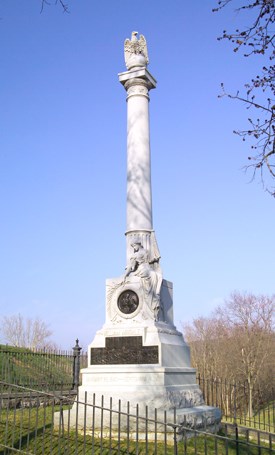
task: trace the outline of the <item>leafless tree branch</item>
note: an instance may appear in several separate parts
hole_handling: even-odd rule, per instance
[[[184,326],[184,334],[191,348],[192,364],[202,376],[223,379],[227,381],[247,383],[249,390],[249,405],[248,409],[249,415],[253,416],[253,404],[256,388],[264,391],[270,389],[270,379],[274,374],[274,370],[270,369],[270,365],[275,365],[274,350],[275,335],[274,324],[275,296],[257,295],[246,293],[234,292],[222,305],[215,309],[212,316],[207,318],[201,317],[194,319],[192,323]]]
[[[248,57],[254,55],[260,55],[266,57],[271,64],[263,66],[262,73],[254,78],[247,84],[245,84],[246,96],[241,96],[238,91],[235,95],[226,92],[223,83],[221,97],[225,96],[231,99],[237,100],[245,104],[247,109],[251,109],[257,112],[257,119],[248,118],[250,128],[243,130],[235,130],[234,133],[240,136],[244,142],[248,139],[252,142],[253,155],[248,157],[250,164],[244,167],[246,171],[252,169],[252,180],[260,171],[260,177],[265,188],[271,195],[275,197],[275,187],[273,179],[275,178],[275,66],[271,62],[275,56],[275,36],[274,32],[275,12],[275,4],[274,0],[243,0],[244,4],[236,10],[239,12],[248,10],[254,14],[251,25],[242,30],[238,29],[231,33],[224,30],[222,35],[217,40],[227,39],[234,44],[234,52],[244,49],[243,57]],[[218,7],[212,11],[218,11],[230,4],[235,0],[218,0]],[[261,95],[260,101],[256,98],[259,94],[259,90]]]
[[[31,349],[38,349],[45,348],[53,346],[53,343],[48,339],[52,335],[52,331],[48,327],[48,326],[45,322],[38,318],[32,319],[28,318],[26,319],[20,314],[16,314],[18,315],[6,316],[3,317],[1,323],[1,334],[5,341],[10,344],[17,347],[25,347]]]
[[[68,4],[67,4],[62,0],[55,0],[55,4],[57,5],[58,4],[62,7],[63,11],[64,12],[69,13],[69,9]],[[52,2],[48,0],[41,0],[41,8],[40,12],[42,13],[44,9],[45,5],[51,6]]]

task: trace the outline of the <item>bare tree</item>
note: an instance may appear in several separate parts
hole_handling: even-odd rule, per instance
[[[226,326],[230,336],[231,354],[234,359],[236,378],[246,381],[248,385],[249,398],[248,405],[248,414],[251,418],[253,414],[253,392],[256,384],[259,379],[262,372],[266,367],[274,356],[272,350],[274,335],[274,322],[275,296],[270,297],[262,295],[242,294],[238,292],[234,292],[221,308],[220,306],[216,312],[222,325]]]
[[[67,3],[66,3],[62,0],[56,0],[53,2],[49,0],[41,0],[41,12],[43,12],[45,5],[51,5],[53,3],[57,5],[58,4],[62,7],[63,11],[68,13],[69,12],[69,8]]]
[[[274,375],[275,356],[274,351],[275,338],[274,323],[275,295],[271,297],[244,293],[234,292],[224,304],[216,309],[212,316],[208,318],[198,318],[184,327],[184,334],[191,347],[192,364],[205,378],[219,378],[234,384],[238,382],[246,385],[248,392],[247,413],[251,419],[253,413],[253,403],[256,397],[255,389],[268,397],[270,393],[270,380]]]
[[[5,342],[14,346],[19,347],[25,347],[31,349],[36,349],[51,348],[55,345],[49,339],[52,334],[52,330],[49,330],[48,325],[39,318],[31,319],[30,318],[24,319],[21,314],[16,314],[18,315],[6,316],[3,317],[1,322],[1,334]]]
[[[223,326],[215,317],[204,318],[206,317],[200,317],[193,320],[192,324],[185,324],[183,327],[184,335],[191,348],[191,360],[193,365],[203,377],[221,378],[223,374],[227,374],[227,378],[230,379],[230,368],[224,365],[223,359],[226,354],[224,350],[228,336],[227,330]]]
[[[238,91],[234,94],[227,93],[222,83],[222,96],[226,96],[232,99],[238,100],[244,103],[246,108],[253,113],[248,119],[249,125],[247,129],[233,131],[245,141],[248,139],[251,144],[252,154],[247,158],[250,162],[244,169],[252,169],[252,180],[259,172],[264,188],[275,198],[275,126],[274,122],[275,118],[275,65],[272,63],[275,56],[275,35],[274,31],[275,13],[275,4],[274,0],[243,0],[242,5],[236,9],[240,13],[249,12],[248,20],[250,25],[241,29],[237,29],[231,32],[224,30],[222,35],[218,39],[225,39],[233,43],[234,48],[234,52],[243,52],[244,57],[258,56],[261,59],[259,73],[244,86],[244,93],[242,94]],[[220,10],[229,4],[234,3],[234,0],[219,0],[217,8],[213,9],[214,12]]]

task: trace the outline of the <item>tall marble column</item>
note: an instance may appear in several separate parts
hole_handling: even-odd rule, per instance
[[[95,337],[88,347],[88,363],[87,368],[82,369],[82,384],[78,389],[78,397],[80,403],[75,402],[71,411],[64,411],[62,418],[74,418],[79,430],[87,425],[87,432],[92,431],[89,425],[93,425],[93,431],[101,431],[109,428],[110,418],[107,412],[101,412],[100,406],[102,394],[106,403],[112,398],[112,411],[127,410],[131,402],[131,413],[135,413],[137,402],[140,412],[148,423],[148,408],[155,416],[155,409],[166,412],[170,420],[175,418],[171,410],[177,408],[176,418],[178,424],[187,423],[191,426],[198,421],[209,422],[214,425],[220,420],[220,415],[215,408],[204,406],[202,394],[196,382],[196,370],[191,367],[189,347],[185,342],[181,333],[176,329],[173,319],[173,283],[163,278],[159,262],[159,254],[152,225],[151,177],[149,122],[149,91],[156,87],[156,81],[147,70],[148,58],[146,42],[142,35],[137,39],[137,32],[133,32],[131,40],[127,39],[124,46],[127,71],[120,74],[119,79],[127,91],[128,117],[127,150],[128,157],[127,166],[127,252],[128,258],[126,270],[121,277],[106,279],[106,316],[104,326],[97,331]],[[112,432],[117,431],[121,434],[122,427],[119,420],[113,421]],[[136,433],[136,421],[130,420],[127,427],[131,434]],[[84,404],[85,400],[89,403],[88,409]]]
[[[127,225],[126,229],[127,245],[127,258],[131,252],[131,243],[134,237],[138,236],[147,250],[152,251],[151,240],[151,234],[153,230],[152,211],[151,174],[150,141],[149,114],[149,91],[156,87],[156,81],[147,69],[148,57],[146,42],[142,34],[137,41],[137,32],[133,32],[131,40],[127,39],[125,42],[125,61],[128,71],[119,74],[119,79],[127,92]]]

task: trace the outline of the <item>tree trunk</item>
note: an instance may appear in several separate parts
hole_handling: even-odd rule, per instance
[[[251,377],[249,377],[248,380],[248,418],[251,419],[252,419],[253,415],[253,385],[251,379]]]

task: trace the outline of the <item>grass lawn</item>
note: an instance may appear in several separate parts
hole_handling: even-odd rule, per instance
[[[224,422],[234,423],[251,428],[268,432],[275,432],[275,422],[274,418],[275,414],[275,402],[272,401],[258,412],[254,414],[252,418],[247,417],[237,418],[235,420],[232,418],[223,419]]]
[[[0,345],[0,380],[7,382],[32,387],[44,384],[44,385],[57,384],[72,384],[72,371],[73,361],[71,356],[62,355],[57,353],[43,352],[33,352],[25,348],[19,348]]]
[[[55,430],[53,424],[53,417],[55,410],[61,409],[50,407],[38,407],[36,408],[25,408],[6,410],[2,410],[0,417],[0,455],[20,453],[43,455],[56,454],[64,455],[89,454],[103,455],[114,454],[175,455],[186,454],[209,455],[216,454],[233,455],[237,453],[236,442],[232,439],[224,439],[221,432],[218,437],[208,436],[199,436],[177,443],[177,452],[175,452],[173,444],[164,444],[163,440],[154,442],[118,440],[112,437],[98,438],[75,431],[67,432],[60,429]],[[238,445],[238,455],[259,455],[258,446],[250,441],[251,445],[247,445],[245,441],[240,439]],[[272,452],[267,447],[261,449],[261,455],[267,455]],[[17,450],[8,449],[12,447]]]

